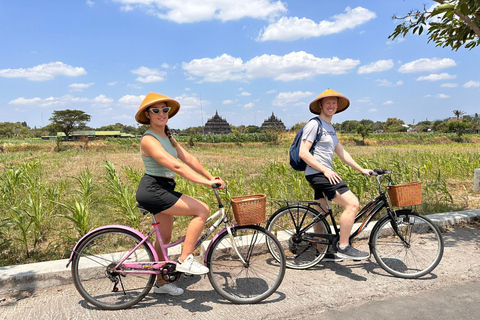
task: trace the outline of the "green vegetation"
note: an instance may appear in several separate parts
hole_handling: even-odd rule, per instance
[[[55,141],[0,141],[5,153],[0,153],[0,256],[1,266],[68,257],[75,242],[88,231],[100,225],[119,223],[143,229],[149,225],[151,218],[142,216],[136,207],[135,194],[138,183],[143,173],[143,166],[138,152],[139,140],[112,139],[107,141],[91,141],[86,150],[81,142],[63,142],[66,151],[55,152]],[[393,171],[392,181],[398,184],[409,181],[422,181],[423,204],[416,209],[425,214],[479,207],[471,186],[473,170],[480,167],[480,159],[478,155],[478,136],[466,135],[461,138],[471,143],[456,143],[456,135],[392,133],[388,134],[371,134],[365,140],[365,145],[357,146],[355,142],[361,140],[360,134],[341,135],[340,140],[349,145],[347,149],[361,165],[367,168],[387,168]],[[292,170],[287,163],[288,150],[293,134],[275,136],[274,142],[259,142],[261,134],[255,133],[246,135],[230,135],[219,138],[229,142],[217,143],[195,142],[193,148],[186,142],[182,143],[215,175],[222,176],[228,183],[230,196],[264,193],[268,198],[267,216],[278,209],[277,199],[312,199],[313,193],[302,173]],[[335,158],[335,166],[351,189],[357,195],[363,204],[378,191],[373,180],[356,172]],[[210,188],[190,183],[182,178],[177,178],[177,190],[203,200],[214,210],[215,204]],[[186,217],[177,217],[174,239],[183,234],[190,219]]]

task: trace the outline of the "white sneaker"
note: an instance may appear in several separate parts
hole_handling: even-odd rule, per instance
[[[176,284],[172,283],[168,283],[161,286],[155,284],[154,289],[154,293],[159,294],[163,294],[165,293],[174,296],[182,295],[184,292],[184,290],[183,289],[178,287]]]
[[[184,261],[183,263],[182,263],[178,261],[176,265],[176,271],[190,274],[199,275],[205,274],[209,272],[209,268],[206,267],[194,259],[193,254],[190,254]]]

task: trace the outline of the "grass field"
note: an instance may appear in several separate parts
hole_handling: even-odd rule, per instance
[[[135,194],[139,179],[143,174],[143,165],[140,157],[138,140],[111,141],[71,142],[61,144],[66,151],[56,152],[56,142],[32,141],[3,141],[1,145],[5,153],[0,153],[0,266],[63,258],[67,257],[74,243],[84,234],[95,227],[106,224],[119,223],[142,228],[147,228],[151,218],[142,216],[136,208]],[[343,137],[347,149],[364,168],[386,168],[391,170],[393,182],[422,181],[423,204],[416,209],[424,214],[468,209],[480,207],[480,195],[472,191],[474,168],[480,168],[479,143],[432,143],[442,137],[433,137],[428,144],[417,144],[399,139],[403,144],[384,143],[372,140],[365,146],[356,146],[358,139]],[[275,143],[261,142],[202,143],[197,141],[192,148],[188,143],[182,143],[212,174],[220,176],[228,182],[230,196],[265,193],[268,200],[267,216],[280,207],[274,200],[283,199],[312,200],[313,194],[302,173],[293,171],[287,163],[290,136],[281,136]],[[378,191],[374,180],[361,175],[342,163],[336,157],[334,166],[363,204]],[[209,188],[192,184],[178,176],[176,189],[208,203],[214,210],[213,194]],[[176,219],[174,239],[184,233],[189,219],[181,217]]]

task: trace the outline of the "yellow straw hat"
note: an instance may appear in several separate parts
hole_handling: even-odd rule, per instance
[[[180,109],[180,105],[177,101],[166,96],[161,94],[150,92],[145,98],[141,104],[135,116],[136,121],[141,124],[149,124],[151,120],[147,118],[144,111],[150,106],[158,102],[165,102],[168,107],[172,107],[168,114],[170,120]]]
[[[321,110],[320,104],[320,100],[324,98],[331,97],[338,97],[338,107],[336,113],[339,113],[345,110],[349,107],[350,103],[349,99],[344,96],[341,94],[333,90],[329,89],[327,89],[318,96],[310,104],[310,111],[315,114],[320,114]]]

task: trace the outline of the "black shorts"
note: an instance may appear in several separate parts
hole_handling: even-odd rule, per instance
[[[310,185],[315,191],[314,199],[316,200],[324,198],[324,194],[327,196],[328,200],[332,200],[336,195],[337,190],[339,194],[343,194],[349,190],[346,184],[343,180],[336,184],[331,184],[327,177],[322,173],[315,173],[317,174],[309,175],[305,176]]]
[[[168,209],[174,205],[183,194],[175,191],[174,191],[176,184],[174,180],[169,178],[152,176],[145,174],[141,179],[136,195],[136,199],[140,206],[152,213],[156,214]]]

